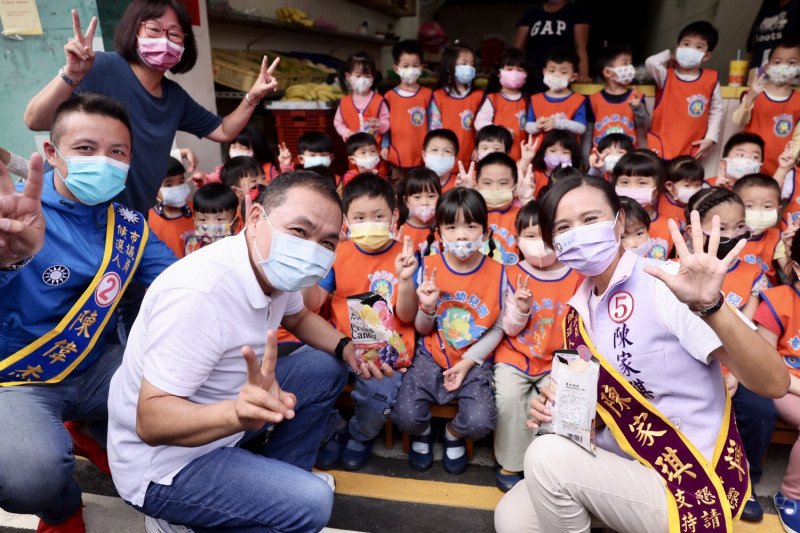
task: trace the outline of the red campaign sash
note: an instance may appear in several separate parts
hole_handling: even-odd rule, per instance
[[[598,352],[590,340],[578,312],[571,306],[564,320],[565,347],[585,354],[588,349],[600,364],[597,410],[622,449],[643,464],[657,471],[664,481],[668,493],[670,533],[732,533],[734,520],[738,519],[745,503],[750,496],[749,473],[740,436],[735,423],[730,397],[727,396],[724,420],[714,451],[713,462],[710,466],[696,447]]]
[[[100,337],[120,298],[137,268],[148,238],[149,230],[143,215],[124,206],[112,202],[108,208],[106,238],[103,260],[94,278],[81,296],[55,328],[27,346],[0,361],[0,386],[41,383],[57,383],[67,377],[88,355]]]

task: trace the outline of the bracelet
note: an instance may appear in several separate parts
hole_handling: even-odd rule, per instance
[[[260,100],[259,100],[254,103],[251,100],[248,93],[245,93],[245,99],[248,104],[252,106],[257,106],[260,102]]]
[[[721,291],[717,302],[710,306],[703,309],[696,310],[690,309],[694,314],[700,317],[706,317],[711,315],[719,310],[722,306],[724,302],[724,296]]]
[[[418,309],[427,317],[432,318],[436,317],[436,310],[429,312],[423,307],[421,303],[419,304],[418,305]]]
[[[82,80],[75,81],[68,76],[64,70],[64,66],[60,67],[58,73],[61,78],[69,85],[73,87],[77,87],[81,84]]]
[[[14,264],[8,264],[0,260],[0,271],[15,271],[20,269],[28,265],[32,260],[34,256],[30,256]]]
[[[352,342],[352,338],[344,336],[340,339],[337,344],[335,348],[334,355],[339,359],[343,360],[343,351],[346,346],[351,342]]]

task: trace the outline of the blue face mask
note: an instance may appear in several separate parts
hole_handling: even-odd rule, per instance
[[[262,258],[257,246],[255,247],[258,263],[272,286],[278,290],[285,292],[294,292],[313,285],[323,279],[330,269],[336,257],[334,252],[314,242],[277,231],[262,207],[262,211],[267,222],[272,229],[272,241],[269,255],[266,259]]]
[[[67,164],[67,174],[66,178],[62,176],[59,170],[55,168],[56,173],[79,202],[86,205],[97,205],[111,200],[124,189],[129,165],[104,156],[76,156],[64,157],[54,144],[55,151]]]
[[[474,79],[476,75],[476,71],[475,67],[468,65],[457,65],[455,68],[455,78],[458,83],[465,84],[470,84]]]

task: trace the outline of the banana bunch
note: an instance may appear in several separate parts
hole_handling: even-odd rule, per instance
[[[279,21],[301,25],[307,27],[312,27],[314,24],[303,11],[293,7],[281,7],[276,12]]]
[[[282,99],[284,101],[319,101],[334,102],[339,100],[345,96],[339,87],[325,84],[307,83],[293,85],[287,88]]]

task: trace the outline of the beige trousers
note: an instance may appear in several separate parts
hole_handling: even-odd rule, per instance
[[[668,533],[667,493],[660,476],[653,470],[637,463],[598,448],[596,457],[566,438],[554,435],[544,435],[535,439],[526,452],[524,464],[525,478],[503,497],[495,511],[495,527],[498,533],[553,532],[576,533],[589,533],[592,515],[609,527],[620,533]]]

